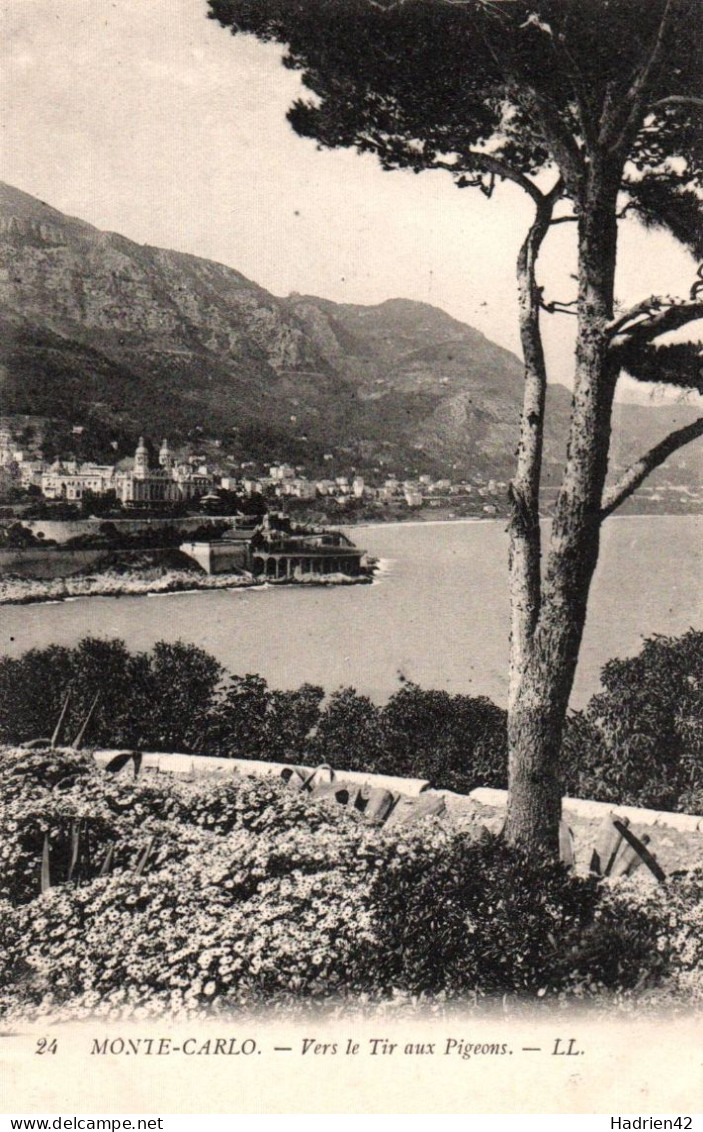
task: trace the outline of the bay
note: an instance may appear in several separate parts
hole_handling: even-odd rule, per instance
[[[0,611],[0,649],[11,656],[52,643],[71,645],[87,635],[122,638],[132,650],[147,649],[158,640],[185,640],[212,652],[232,673],[261,673],[273,687],[290,688],[309,680],[329,690],[348,684],[382,702],[407,679],[424,687],[487,696],[504,705],[506,699],[508,613],[506,568],[507,542],[504,522],[493,521],[358,526],[348,531],[355,542],[382,560],[374,585],[332,588],[280,587],[173,594],[156,597],[87,598],[66,603],[3,607]],[[613,518],[606,522],[572,702],[578,708],[598,689],[600,668],[610,657],[632,655],[651,634],[676,635],[703,624],[700,580],[703,524],[698,516],[648,516]]]

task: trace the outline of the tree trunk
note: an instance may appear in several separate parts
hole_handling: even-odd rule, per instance
[[[511,570],[512,621],[508,718],[509,768],[508,809],[503,833],[507,842],[541,854],[557,855],[561,799],[560,754],[564,725],[585,623],[589,589],[598,558],[602,495],[607,469],[611,412],[617,372],[608,359],[605,327],[612,314],[617,231],[616,205],[619,176],[591,167],[579,206],[579,290],[575,380],[566,464],[552,528],[550,552],[532,632],[528,626],[516,640],[517,609],[530,603],[535,583],[528,570]],[[520,525],[514,513],[511,529],[511,564],[519,562]]]
[[[548,231],[554,204],[563,190],[560,180],[550,193],[538,200],[534,221],[520,250],[517,266],[519,323],[524,364],[524,392],[516,470],[510,486],[511,516],[510,528],[509,577],[511,612],[510,640],[512,666],[508,700],[511,704],[529,655],[531,638],[536,626],[540,607],[541,579],[540,575],[541,537],[539,522],[539,490],[541,473],[547,376],[540,327],[540,310],[541,292],[537,284],[536,265],[542,243]]]

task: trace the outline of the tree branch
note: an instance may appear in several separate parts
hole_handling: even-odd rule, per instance
[[[648,110],[652,111],[661,107],[668,105],[690,105],[703,107],[703,98],[685,95],[670,95],[657,100],[648,106]]]
[[[566,71],[574,93],[577,113],[586,146],[589,152],[593,153],[597,147],[599,138],[599,130],[590,104],[588,87],[578,63],[566,46],[565,36],[560,46],[568,65]],[[555,49],[555,57],[558,61],[559,56]]]
[[[651,51],[636,75],[630,88],[624,98],[622,104],[626,111],[625,116],[617,115],[617,122],[612,124],[614,129],[619,129],[617,136],[613,138],[609,123],[604,123],[601,140],[611,152],[627,149],[638,132],[645,107],[647,87],[650,80],[660,62],[669,20],[674,4],[674,0],[667,0]]]
[[[577,316],[577,311],[569,309],[578,305],[579,300],[568,301],[552,300],[546,303],[541,296],[540,305],[542,309],[551,314],[556,313],[568,314]]]
[[[651,298],[638,304],[610,325],[607,332],[610,339],[610,351],[615,352],[633,346],[638,347],[651,342],[663,334],[680,328],[703,317],[703,299],[672,304],[671,300]],[[627,323],[637,319],[641,315],[649,315],[641,321],[635,321],[628,328]]]
[[[526,176],[509,164],[492,155],[470,150],[462,153],[459,161],[453,163],[435,159],[431,163],[430,168],[443,169],[456,174],[469,173],[477,169],[511,181],[520,187],[538,204],[545,198],[545,194]]]
[[[612,321],[605,328],[606,336],[610,339],[614,338],[616,334],[630,322],[644,315],[648,315],[660,309],[668,301],[656,296],[652,296],[639,302]]]
[[[579,200],[585,167],[583,157],[573,137],[560,120],[558,113],[548,100],[532,87],[516,86],[512,94],[516,101],[521,101],[537,118],[566,186],[574,200]]]
[[[673,432],[658,444],[651,449],[626,471],[619,481],[604,494],[603,503],[600,516],[602,521],[615,511],[636,490],[649,474],[664,462],[671,454],[695,439],[703,435],[703,416],[695,421]]]
[[[660,60],[667,24],[674,5],[673,0],[667,0],[654,43],[649,56],[627,95],[627,101],[634,104],[642,93]]]

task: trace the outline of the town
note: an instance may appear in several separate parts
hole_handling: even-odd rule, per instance
[[[360,512],[367,518],[424,509],[453,509],[458,514],[476,514],[488,517],[500,515],[506,501],[507,483],[477,473],[469,479],[436,478],[426,473],[405,479],[379,467],[372,480],[354,471],[317,477],[307,475],[304,468],[284,462],[257,465],[254,461],[213,461],[203,454],[175,452],[165,437],[153,458],[144,437],[140,437],[132,459],[112,464],[93,463],[66,456],[46,461],[39,446],[23,446],[7,423],[0,425],[0,504],[11,505],[18,516],[31,503],[69,504],[84,516],[94,509],[103,515],[108,508],[128,512],[165,512],[184,507],[198,511],[227,513],[232,504],[251,503],[249,510],[263,512],[268,504],[289,506],[292,511],[328,507],[334,511]],[[330,453],[323,458],[331,465],[336,458]],[[78,437],[84,431],[77,425]]]
[[[360,470],[350,464],[347,451],[323,453],[321,471],[276,458],[241,459],[223,450],[223,440],[213,439],[173,447],[165,437],[159,445],[141,436],[133,452],[108,464],[79,457],[88,429],[74,425],[63,452],[46,459],[41,446],[41,428],[0,419],[0,521],[42,518],[136,515],[147,518],[173,514],[262,515],[268,510],[279,510],[305,521],[347,524],[414,519],[499,518],[508,514],[508,482],[477,470],[463,476],[402,471],[397,474],[383,461]],[[626,508],[631,513],[701,513],[703,492],[683,471],[675,483],[667,479],[642,486]],[[556,498],[556,485],[543,484],[541,508],[544,517],[551,515]]]

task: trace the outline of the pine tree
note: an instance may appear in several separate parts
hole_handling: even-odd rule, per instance
[[[672,452],[703,433],[703,418],[677,431],[638,460],[613,487],[606,489],[613,400],[618,376],[623,370],[639,380],[701,390],[700,356],[691,344],[662,344],[661,337],[703,316],[700,276],[686,299],[657,295],[627,310],[616,310],[614,287],[619,219],[627,212],[666,229],[695,253],[703,242],[700,213],[701,162],[700,13],[690,0],[209,0],[210,15],[228,29],[285,45],[284,65],[300,72],[311,97],[296,101],[287,115],[295,130],[324,147],[349,147],[376,155],[384,169],[446,170],[459,188],[472,187],[492,197],[499,181],[512,181],[530,197],[535,211],[516,263],[520,330],[524,364],[524,399],[516,466],[511,485],[510,555],[511,640],[509,692],[509,798],[505,838],[540,852],[557,852],[561,800],[559,759],[563,728],[585,622],[590,585],[598,558],[601,525]],[[547,377],[540,325],[545,311],[565,310],[564,304],[545,301],[536,273],[540,250],[553,225],[574,223],[578,250],[578,298],[570,307],[577,321],[572,408],[567,454],[544,564],[539,509]]]

